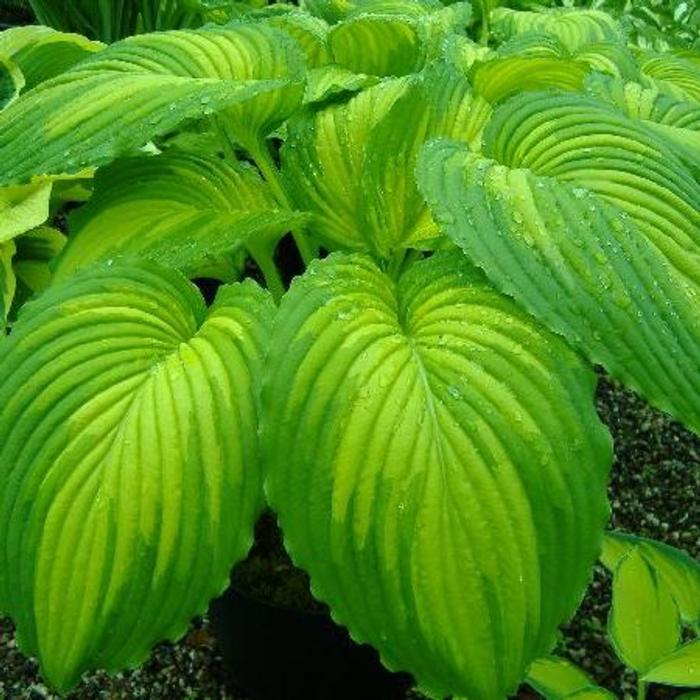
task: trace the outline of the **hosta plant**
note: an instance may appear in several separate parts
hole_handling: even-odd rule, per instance
[[[700,688],[700,564],[682,551],[655,541],[613,531],[605,537],[601,561],[613,576],[612,605],[608,623],[609,639],[620,660],[637,674],[637,699],[644,700],[651,683],[683,688]],[[599,686],[585,673],[569,661],[555,655],[534,661],[528,672],[528,683],[548,700],[563,700],[569,698],[604,700],[616,697],[611,692]],[[699,697],[697,693],[691,691],[682,697],[688,700]]]
[[[614,18],[599,10],[528,10],[422,0],[308,0],[301,6],[238,7],[236,21],[197,29],[143,34],[108,45],[43,27],[16,28],[0,35],[0,314],[7,329],[0,348],[0,608],[15,620],[22,650],[38,657],[48,683],[65,692],[90,668],[114,670],[139,664],[160,639],[175,639],[227,584],[229,570],[250,547],[254,521],[266,504],[276,511],[293,560],[310,573],[313,591],[357,640],[374,645],[388,668],[410,671],[425,694],[491,700],[513,693],[534,661],[552,652],[558,626],[576,611],[600,551],[607,518],[606,485],[613,447],[593,404],[596,364],[700,433],[700,69],[697,55],[639,50]],[[293,281],[277,244],[286,235],[297,248],[302,270]],[[222,284],[209,305],[192,281],[206,277]]]

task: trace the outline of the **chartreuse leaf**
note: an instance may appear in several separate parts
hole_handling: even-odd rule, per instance
[[[419,181],[439,225],[489,277],[493,283],[619,379],[643,394],[650,402],[676,416],[696,431],[700,431],[700,317],[697,300],[700,290],[700,187],[666,140],[658,138],[642,124],[584,96],[531,93],[513,98],[498,109],[485,130],[483,155],[474,154],[457,145],[443,142],[430,145],[418,165]]]
[[[361,5],[346,19],[332,27],[328,35],[328,43],[333,59],[338,65],[357,73],[380,76],[404,76],[418,71],[439,54],[443,39],[468,25],[471,19],[471,4],[460,2],[446,8],[438,4],[437,8],[412,3],[410,9],[402,3],[394,8],[392,3],[373,3],[369,6]]]
[[[680,640],[680,622],[678,609],[668,589],[636,547],[622,558],[615,570],[613,580],[612,605],[608,623],[609,636],[618,656],[629,667],[642,674],[659,660],[675,649]]]
[[[594,683],[587,674],[571,662],[565,659],[553,656],[548,656],[537,660],[528,668],[527,683],[547,700],[560,700],[577,691],[588,688]]]
[[[56,263],[54,279],[59,281],[93,262],[121,256],[147,256],[192,276],[201,276],[201,269],[216,267],[217,262],[249,246],[255,249],[272,249],[282,234],[306,221],[306,215],[281,209],[253,167],[228,162],[214,156],[202,156],[174,151],[154,157],[139,157],[122,160],[98,172],[95,182],[95,193],[87,205],[77,211],[70,219],[71,236],[64,253]],[[220,269],[226,282],[226,264]]]
[[[17,251],[13,266],[19,280],[35,293],[42,291],[49,285],[51,274],[48,263],[58,256],[65,246],[67,238],[62,232],[49,226],[40,226],[15,239]]]
[[[658,54],[648,53],[639,60],[641,71],[647,76],[653,79],[656,84],[664,90],[680,99],[700,102],[700,66],[683,58],[669,54]]]
[[[596,686],[590,686],[576,691],[566,696],[566,700],[617,700],[615,695],[606,689]]]
[[[241,24],[229,27],[142,35],[116,43],[54,79],[44,82],[0,114],[0,160],[3,164],[1,183],[18,183],[40,174],[74,173],[88,166],[102,165],[186,120],[209,115],[229,107],[228,122],[231,132],[243,142],[256,137],[287,117],[291,109],[302,99],[303,87],[297,75],[303,64],[303,58],[293,40],[280,31],[266,26]]]
[[[363,207],[360,183],[365,161],[365,151],[370,131],[388,112],[399,96],[410,86],[410,78],[400,78],[383,82],[361,92],[344,104],[333,104],[317,112],[309,110],[294,116],[288,123],[288,138],[282,151],[282,173],[286,187],[295,206],[314,215],[313,232],[327,245],[366,250],[369,244],[366,230],[356,222]]]
[[[0,244],[0,339],[4,335],[7,319],[15,293],[16,287],[16,279],[12,265],[12,261],[16,251],[15,245],[13,241],[8,241]]]
[[[420,70],[424,63],[425,56],[422,50],[421,41],[417,24],[409,18],[395,15],[380,15],[366,14],[347,20],[335,26],[329,34],[329,45],[335,61],[342,67],[358,73],[382,76],[403,76]]]
[[[263,447],[269,472],[266,488],[294,560],[310,573],[314,594],[330,604],[335,620],[349,628],[352,637],[377,648],[386,667],[412,671],[420,687],[436,697],[454,695],[480,700],[504,697],[517,686],[531,662],[551,649],[557,625],[573,612],[588,581],[606,518],[605,482],[611,458],[609,438],[592,406],[594,378],[572,351],[496,290],[455,250],[412,265],[397,283],[364,255],[336,255],[311,265],[283,299],[275,325],[263,391]]]
[[[700,687],[700,640],[694,640],[680,647],[659,661],[645,674],[643,679],[648,682],[685,687]]]
[[[229,569],[251,546],[253,523],[262,503],[257,440],[257,383],[273,307],[268,295],[252,282],[224,287],[208,312],[197,290],[177,273],[146,263],[94,268],[46,291],[38,300],[25,305],[11,335],[1,343],[0,424],[0,608],[15,620],[22,650],[39,658],[43,675],[60,692],[71,688],[84,670],[100,667],[113,671],[142,662],[153,643],[183,635],[190,619],[227,586]]]
[[[681,550],[660,542],[621,532],[610,532],[605,535],[601,559],[602,563],[612,572],[616,569],[623,557],[633,549],[638,550],[671,592],[684,622],[693,625],[700,625],[700,563]]]
[[[0,33],[0,53],[10,57],[21,71],[26,81],[25,89],[30,89],[43,82],[64,72],[83,59],[104,48],[103,44],[88,39],[81,35],[58,32],[48,27],[32,25],[12,28]]]
[[[51,182],[44,181],[33,184],[5,187],[0,187],[0,243],[7,241],[45,222],[48,217],[52,186]]]
[[[492,104],[499,102],[516,93],[523,91],[541,90],[547,88],[554,88],[562,90],[579,91],[583,90],[584,80],[589,68],[584,62],[565,58],[515,55],[492,59],[474,66],[470,73],[470,80],[476,93]]]
[[[485,101],[472,95],[468,81],[447,65],[435,65],[417,76],[385,82],[364,91],[343,105],[333,105],[314,114],[310,112],[290,122],[289,140],[283,152],[283,169],[295,206],[315,214],[314,230],[318,237],[336,247],[368,251],[388,258],[395,250],[410,247],[433,247],[440,235],[417,188],[414,173],[417,154],[426,140],[436,136],[452,136],[476,144],[492,110]]]
[[[375,249],[384,257],[388,257],[394,250],[409,247],[433,247],[440,238],[440,233],[418,188],[414,175],[418,153],[427,140],[437,136],[447,136],[460,139],[475,146],[480,142],[482,131],[492,112],[488,103],[472,94],[469,83],[451,68],[439,65],[425,71],[395,103],[386,115],[369,134],[361,183],[365,216],[362,224],[370,241],[370,250]]]
[[[493,32],[499,39],[504,40],[532,32],[547,34],[556,37],[568,51],[575,52],[584,45],[609,40],[621,42],[623,36],[621,28],[608,13],[596,10],[554,9],[537,12],[521,11],[508,8],[497,8],[492,12],[491,19]]]
[[[16,99],[25,84],[25,79],[21,71],[15,63],[7,56],[0,52],[0,111],[4,109]]]

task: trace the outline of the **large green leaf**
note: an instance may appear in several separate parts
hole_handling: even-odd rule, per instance
[[[81,35],[58,32],[48,27],[32,25],[12,28],[0,33],[0,54],[5,54],[13,60],[22,72],[26,82],[25,89],[29,89],[64,72],[83,59],[105,47],[98,42],[93,42]]]
[[[489,286],[456,250],[416,264],[396,283],[364,255],[337,255],[311,265],[303,277],[295,279],[278,312],[263,392],[263,447],[269,474],[267,493],[278,514],[292,558],[311,574],[313,593],[330,604],[335,619],[349,628],[353,638],[375,645],[388,668],[411,670],[420,686],[439,698],[453,694],[479,700],[503,697],[516,686],[530,663],[552,648],[556,626],[574,612],[589,578],[607,514],[605,484],[611,457],[610,440],[592,408],[593,376],[567,346]]]
[[[684,621],[692,625],[700,625],[700,563],[683,551],[660,542],[620,532],[606,533],[601,558],[602,563],[612,572],[616,569],[622,558],[633,549],[637,549],[664,582],[673,596]]]
[[[695,640],[682,646],[664,658],[652,667],[644,676],[645,682],[650,682],[685,687],[700,687],[700,640]]]
[[[385,82],[365,90],[345,104],[330,106],[316,113],[308,112],[291,122],[288,142],[283,152],[283,172],[295,205],[314,214],[316,236],[335,247],[368,251],[386,259],[397,249],[432,247],[440,235],[418,190],[414,173],[418,151],[427,139],[437,136],[451,136],[476,144],[492,110],[484,100],[473,96],[465,78],[446,65],[435,65],[417,76]]]
[[[612,605],[608,625],[610,639],[618,655],[625,664],[639,673],[644,673],[659,660],[675,649],[680,640],[680,626],[678,609],[668,589],[636,547],[623,557],[614,572]]]
[[[46,81],[22,97],[0,114],[0,184],[10,184],[25,181],[34,175],[72,173],[89,166],[103,165],[119,155],[143,145],[156,135],[168,131],[185,120],[210,115],[227,108],[227,125],[233,137],[246,144],[258,139],[284,120],[301,101],[303,94],[303,58],[297,45],[284,33],[267,26],[242,24],[226,28],[211,28],[198,31],[167,32],[131,38],[113,45],[52,80]]]
[[[609,14],[595,10],[559,9],[537,12],[520,11],[508,8],[498,8],[492,12],[492,24],[494,32],[499,39],[508,39],[532,32],[548,34],[557,38],[568,51],[575,52],[584,45],[607,40],[620,41],[623,36],[621,28]]]
[[[245,554],[252,540],[253,522],[263,502],[257,440],[257,383],[273,307],[268,295],[253,283],[224,287],[208,312],[197,290],[178,274],[146,263],[97,267],[52,288],[24,308],[10,336],[0,343],[0,406],[0,608],[16,621],[21,649],[39,658],[44,676],[55,688],[66,692],[87,668],[115,670],[141,663],[154,643],[183,635],[190,619],[227,586],[230,566]]]
[[[383,82],[360,93],[345,104],[331,105],[318,112],[308,110],[296,116],[289,122],[288,137],[282,152],[282,172],[286,187],[296,207],[312,212],[314,216],[314,232],[329,245],[365,250],[369,247],[367,232],[357,222],[358,214],[363,208],[361,182],[364,165],[366,144],[371,130],[384,117],[401,94],[405,92],[410,83],[408,77]]]
[[[192,276],[201,275],[203,269],[220,267],[225,280],[227,266],[220,266],[221,260],[247,247],[253,250],[270,250],[284,233],[304,223],[306,215],[281,209],[256,171],[251,166],[235,165],[214,156],[201,156],[174,151],[163,155],[122,160],[98,172],[95,183],[95,193],[87,205],[76,212],[70,219],[71,234],[68,244],[55,269],[55,279],[60,280],[92,262],[121,256],[144,255]]]
[[[492,282],[608,371],[696,431],[700,431],[700,312],[700,187],[667,140],[657,136],[643,124],[585,96],[532,93],[513,98],[495,112],[485,131],[483,157],[446,141],[429,146],[419,164],[419,180],[436,219],[444,231],[487,273]]]

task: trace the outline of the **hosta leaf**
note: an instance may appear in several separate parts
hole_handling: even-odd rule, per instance
[[[21,70],[26,82],[25,89],[31,89],[40,83],[64,72],[80,61],[103,48],[103,44],[92,41],[78,34],[69,34],[56,31],[48,27],[32,25],[12,28],[0,33],[0,54],[4,54],[11,58]]]
[[[59,691],[69,690],[84,670],[98,667],[115,670],[142,662],[153,643],[183,635],[192,616],[203,611],[210,599],[226,588],[230,566],[244,555],[251,543],[253,522],[261,506],[261,475],[258,462],[256,385],[272,307],[269,297],[253,283],[224,287],[208,313],[198,292],[181,276],[148,263],[97,268],[52,288],[24,308],[12,333],[0,346],[0,403],[3,407],[0,426],[0,607],[15,620],[22,650],[39,658],[44,676]]]
[[[682,646],[665,657],[651,668],[644,676],[644,681],[683,687],[700,687],[700,640],[695,640]]]
[[[644,557],[663,581],[673,596],[683,620],[690,624],[700,624],[700,563],[681,550],[656,541],[620,532],[610,532],[605,535],[601,561],[610,571],[614,571],[623,557],[633,549],[637,549]]]
[[[201,156],[174,151],[159,156],[125,159],[99,171],[95,183],[95,193],[87,205],[76,212],[70,219],[71,234],[68,245],[55,267],[55,280],[61,280],[95,261],[122,256],[147,256],[192,276],[201,275],[201,270],[249,245],[254,248],[273,248],[279,237],[305,220],[305,215],[281,209],[255,170],[249,166],[234,165],[214,156]]]
[[[606,517],[605,482],[610,460],[610,441],[595,414],[591,401],[594,379],[572,351],[496,291],[455,250],[416,264],[396,283],[365,256],[335,256],[311,265],[285,296],[277,318],[263,393],[263,445],[269,470],[267,492],[280,520],[293,560],[310,572],[314,594],[330,604],[335,619],[349,628],[353,638],[376,646],[388,668],[411,670],[420,686],[438,698],[455,694],[479,700],[504,696],[515,687],[530,663],[552,647],[556,626],[575,610],[590,574]]]
[[[402,78],[383,82],[360,93],[345,104],[331,105],[316,113],[307,110],[289,121],[288,139],[282,151],[283,178],[296,208],[312,212],[315,219],[314,232],[325,242],[331,245],[365,250],[368,245],[367,232],[357,224],[358,213],[363,209],[360,181],[364,167],[365,149],[370,131],[388,112],[397,99],[409,87],[409,79]]]
[[[479,265],[496,285],[616,377],[642,393],[652,403],[673,414],[696,431],[700,431],[700,319],[696,300],[700,292],[700,187],[666,141],[658,138],[643,125],[581,95],[532,94],[514,98],[498,110],[486,128],[483,157],[450,143],[437,143],[428,148],[419,165],[419,179],[440,227]]]
[[[33,293],[41,292],[48,286],[51,279],[49,264],[63,249],[66,243],[66,236],[58,230],[48,226],[41,226],[15,239],[17,251],[13,263],[14,270],[19,281],[23,284]]]
[[[25,84],[25,78],[15,62],[5,55],[0,52],[0,111],[4,109],[16,99]]]
[[[621,41],[622,32],[619,26],[608,13],[596,10],[556,9],[539,12],[530,12],[514,10],[509,8],[498,8],[492,12],[492,24],[495,35],[503,40],[531,32],[548,34],[557,38],[567,50],[574,52],[586,44],[608,40]]]
[[[313,212],[317,237],[337,247],[367,251],[388,258],[397,248],[434,246],[440,235],[417,188],[414,173],[417,153],[427,139],[437,136],[452,136],[476,144],[491,113],[491,107],[481,99],[472,95],[467,81],[449,66],[437,65],[410,79],[405,78],[382,83],[364,91],[343,105],[333,105],[317,113],[309,113],[291,123],[289,140],[283,152],[284,173],[296,207]]]
[[[441,235],[418,188],[414,175],[418,153],[426,141],[437,136],[446,136],[460,139],[475,146],[480,142],[482,131],[491,114],[491,107],[482,99],[472,95],[469,83],[461,76],[445,66],[438,66],[428,70],[396,101],[387,114],[371,132],[367,141],[365,162],[361,183],[363,194],[361,198],[365,214],[362,224],[370,241],[370,249],[387,258],[396,248],[411,247],[431,247]]]
[[[568,660],[552,656],[537,659],[528,670],[527,683],[531,686],[547,700],[560,700],[577,691],[589,688],[592,684],[591,678],[579,668]]]
[[[294,38],[303,50],[306,60],[306,65],[310,68],[316,68],[327,65],[332,59],[327,39],[329,28],[328,24],[322,20],[302,12],[295,11],[276,16],[265,19],[267,25],[279,28]]]
[[[591,686],[589,687],[580,689],[566,696],[566,700],[617,700],[617,697],[609,691],[603,688],[596,686]]]
[[[329,35],[329,45],[334,59],[340,66],[359,73],[381,76],[402,76],[415,72],[421,68],[425,57],[422,50],[421,41],[416,23],[405,17],[390,15],[361,15],[334,26]]]
[[[584,84],[584,79],[589,69],[585,63],[569,59],[541,57],[508,56],[501,58],[497,58],[475,65],[470,74],[470,81],[474,87],[474,91],[489,102],[494,104],[524,90],[530,91],[554,88],[562,90],[581,91]]]
[[[685,59],[668,54],[650,54],[640,60],[640,66],[643,73],[654,80],[661,88],[680,99],[700,102],[700,67]]]
[[[12,262],[16,249],[13,241],[8,241],[0,244],[0,340],[4,335],[7,319],[13,300],[16,288],[16,278],[13,269]]]
[[[49,215],[49,208],[52,186],[51,182],[44,181],[33,184],[5,187],[0,187],[0,243],[7,241],[45,222]]]
[[[117,156],[140,146],[185,120],[210,115],[227,107],[229,128],[239,141],[247,143],[285,119],[302,98],[303,86],[298,76],[304,61],[292,39],[281,32],[262,25],[237,25],[233,27],[162,33],[135,37],[116,43],[58,77],[41,84],[0,114],[0,161],[4,163],[0,181],[5,184],[22,182],[37,174],[73,173],[89,166],[103,165]]]
[[[614,572],[612,605],[608,625],[610,639],[619,657],[625,664],[639,673],[644,673],[656,662],[676,648],[680,640],[680,629],[678,609],[668,589],[648,563],[643,555],[635,548],[623,557]]]
[[[308,104],[312,103],[323,102],[329,99],[334,98],[344,93],[353,93],[374,85],[379,81],[378,77],[355,73],[347,69],[341,68],[335,65],[330,65],[310,70],[307,75],[307,85],[304,98],[304,102]]]

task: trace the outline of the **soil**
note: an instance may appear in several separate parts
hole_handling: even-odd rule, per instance
[[[598,391],[598,412],[611,429],[615,442],[615,461],[610,489],[613,527],[658,539],[682,548],[700,559],[700,440],[673,421],[603,376]],[[247,700],[230,684],[207,619],[197,619],[188,635],[179,644],[160,644],[144,667],[110,677],[103,673],[90,674],[68,698],[72,700],[149,698],[155,700],[190,700],[195,698]],[[576,618],[563,628],[559,652],[582,666],[600,683],[621,697],[634,689],[633,677],[620,666],[605,638],[605,625],[609,608],[610,580],[605,570],[598,569]],[[233,570],[234,584],[250,594],[289,607],[323,609],[310,595],[306,573],[293,568],[285,553],[272,515],[266,513],[256,527],[256,543],[245,563]],[[16,649],[11,623],[0,620],[0,697],[9,700],[56,698],[40,681],[35,662],[25,659]],[[652,686],[648,700],[664,700],[677,696],[679,692]],[[525,688],[517,696],[519,700],[537,697]],[[408,697],[418,700],[421,696],[413,690]]]

